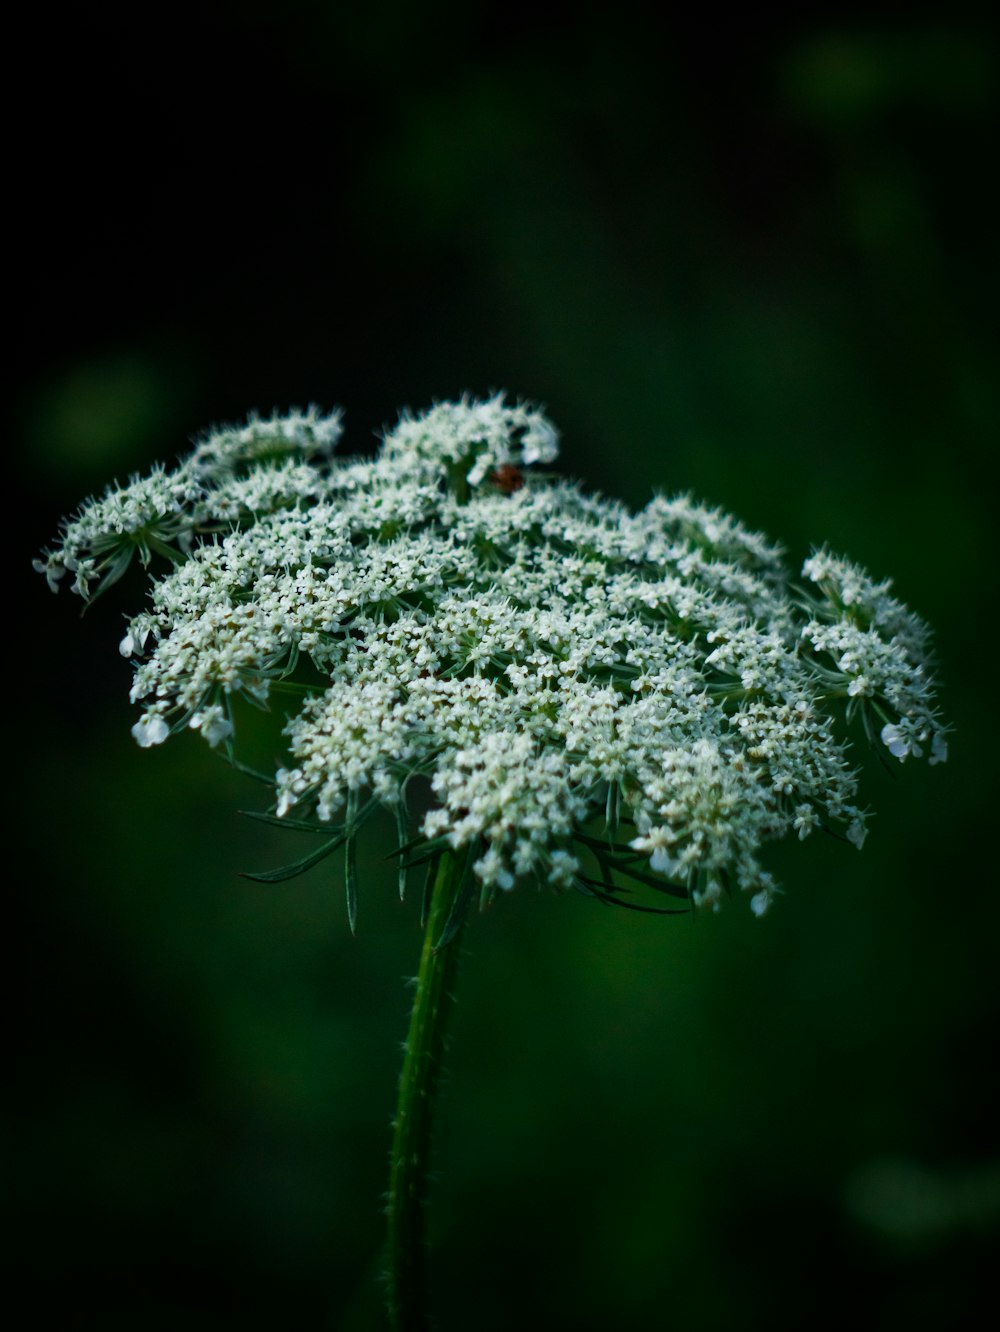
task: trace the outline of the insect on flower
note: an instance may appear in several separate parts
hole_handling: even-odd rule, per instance
[[[495,468],[489,475],[489,479],[498,490],[505,494],[511,494],[522,488],[525,483],[524,475],[520,468],[511,463],[504,463]]]

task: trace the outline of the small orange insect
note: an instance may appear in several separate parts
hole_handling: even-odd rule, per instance
[[[522,488],[525,483],[524,473],[514,464],[506,463],[500,465],[490,473],[489,480],[503,493],[509,495]]]

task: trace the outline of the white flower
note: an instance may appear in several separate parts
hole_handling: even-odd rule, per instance
[[[222,740],[227,739],[233,734],[233,725],[219,705],[215,705],[194,713],[189,722],[190,728],[200,730],[202,735],[211,747],[217,746]]]
[[[802,804],[796,810],[792,825],[800,840],[804,840],[820,823],[815,809],[810,804]]]
[[[672,849],[677,840],[677,834],[669,827],[661,825],[652,829],[647,835],[634,838],[629,844],[633,849],[650,853],[650,868],[655,872],[670,876],[678,873],[683,864],[672,854]]]
[[[580,868],[580,863],[577,857],[562,849],[553,851],[549,859],[549,879],[555,886],[568,887],[572,886],[574,879]]]
[[[928,761],[931,766],[939,763],[947,761],[948,753],[948,745],[946,737],[941,731],[936,731],[933,737],[931,755]]]
[[[290,791],[286,789],[280,792],[277,803],[276,810],[277,816],[282,819],[296,803],[295,795]]]
[[[766,889],[753,895],[750,904],[753,914],[759,918],[767,912],[771,903],[771,896],[768,890]]]
[[[170,729],[163,717],[156,714],[146,712],[132,728],[132,734],[140,747],[147,748],[161,744],[169,737]]]
[[[506,891],[514,888],[515,878],[505,866],[501,854],[496,846],[492,844],[485,855],[475,862],[474,867],[475,871],[483,883],[490,886],[494,885]]]
[[[882,729],[880,734],[882,742],[893,756],[903,761],[911,751],[911,741],[903,734],[898,726],[888,722]]]
[[[143,622],[142,617],[138,617],[131,625],[128,631],[119,644],[119,651],[122,656],[127,658],[143,652],[150,632],[149,626]]]
[[[723,893],[722,887],[716,878],[710,878],[703,888],[695,888],[692,894],[695,905],[701,908],[708,908],[715,912],[719,912]],[[753,909],[753,902],[757,899],[751,899],[751,906]]]
[[[172,472],[159,468],[86,504],[64,527],[60,544],[35,564],[55,588],[67,572],[85,598],[98,594],[136,557],[152,571],[149,607],[131,621],[118,650],[136,663],[131,696],[147,708],[132,734],[147,749],[187,725],[232,759],[234,698],[261,708],[292,706],[284,731],[288,752],[275,777],[274,808],[281,818],[295,808],[323,823],[353,819],[363,800],[388,805],[403,821],[409,791],[423,838],[468,852],[486,899],[528,877],[614,896],[622,876],[715,910],[727,891],[746,892],[760,915],[777,893],[761,863],[769,841],[827,826],[860,847],[866,831],[841,720],[858,718],[898,758],[947,757],[921,622],[862,570],[822,550],[805,562],[806,589],[792,582],[779,547],[691,497],[656,497],[639,512],[530,470],[556,459],[557,432],[538,410],[497,397],[439,404],[420,416],[403,415],[373,459],[338,458],[339,413],[295,412],[210,433]]]
[[[867,829],[862,818],[860,816],[853,819],[848,826],[846,832],[847,840],[858,849],[862,849],[867,836]]]

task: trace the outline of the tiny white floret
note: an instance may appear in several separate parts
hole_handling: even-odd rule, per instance
[[[131,729],[131,733],[140,747],[147,748],[161,744],[168,738],[170,731],[169,726],[161,716],[153,713],[145,713]]]
[[[888,723],[881,729],[881,738],[883,743],[892,755],[903,761],[912,749],[910,743],[895,724]]]

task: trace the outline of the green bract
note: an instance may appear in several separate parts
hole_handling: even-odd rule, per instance
[[[133,555],[170,559],[151,587],[151,605],[132,620],[120,650],[138,659],[131,697],[145,706],[133,734],[147,747],[188,726],[233,756],[233,695],[261,703],[308,658],[304,704],[286,725],[290,758],[275,776],[274,816],[300,826],[332,825],[323,852],[351,839],[366,812],[379,803],[395,810],[409,863],[446,848],[463,851],[485,899],[527,877],[614,898],[626,879],[695,904],[715,904],[731,889],[748,891],[759,915],[776,892],[759,854],[768,841],[825,827],[861,846],[865,821],[840,719],[855,720],[889,757],[946,756],[944,733],[936,715],[924,625],[862,571],[821,551],[805,562],[801,583],[792,581],[779,549],[722,513],[684,498],[655,498],[638,513],[533,469],[556,458],[557,433],[539,412],[498,398],[439,405],[417,419],[405,415],[373,460],[334,458],[340,417],[296,414],[209,435],[185,462],[87,503],[40,567],[54,587],[68,570],[83,597],[93,597],[124,571]],[[406,800],[423,784],[425,812],[411,829]]]

